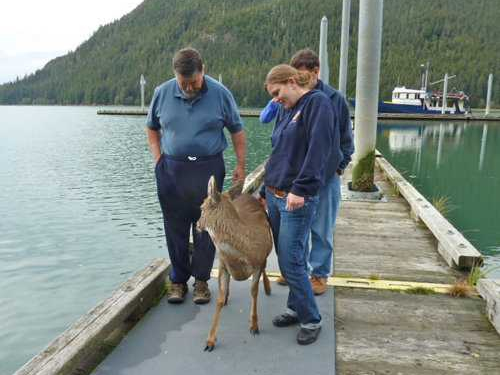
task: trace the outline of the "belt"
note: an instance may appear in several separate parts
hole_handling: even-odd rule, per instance
[[[205,156],[194,156],[189,155],[183,156],[177,156],[164,154],[164,157],[168,159],[178,161],[193,162],[210,160],[215,159],[222,157],[222,153],[217,153],[217,154]]]
[[[267,189],[272,192],[275,197],[280,198],[285,198],[288,193],[287,191],[281,190],[271,186],[267,186]]]

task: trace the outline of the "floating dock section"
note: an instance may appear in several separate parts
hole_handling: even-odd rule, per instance
[[[418,114],[396,113],[378,113],[378,120],[411,120],[434,121],[500,121],[500,115],[491,115],[485,116],[481,114],[432,114]],[[146,116],[148,111],[135,108],[124,108],[122,109],[101,109],[97,111],[98,115],[137,116]],[[259,117],[261,109],[251,108],[243,108],[239,110],[242,117]],[[354,113],[352,113],[350,118],[354,118]]]
[[[217,344],[213,352],[203,352],[215,303],[199,306],[192,303],[190,293],[183,305],[170,305],[162,298],[167,280],[167,261],[159,259],[121,286],[114,295],[83,317],[16,373],[16,375],[53,374],[139,375],[182,372],[201,374],[390,374],[420,375],[453,374],[500,374],[500,368],[500,282],[496,280],[480,280],[478,292],[471,290],[464,298],[450,296],[454,284],[463,279],[471,265],[481,263],[481,256],[471,244],[380,155],[376,159],[376,183],[384,192],[382,200],[372,201],[352,198],[345,185],[351,178],[349,169],[344,176],[343,199],[336,227],[334,276],[328,279],[329,291],[316,299],[325,323],[318,342],[306,347],[295,344],[296,327],[276,328],[271,323],[273,316],[282,312],[286,302],[287,288],[272,282],[272,295],[259,294],[258,310],[261,333],[255,337],[248,332],[248,315],[250,306],[249,283],[231,281],[229,305],[223,309]],[[262,165],[248,178],[247,191],[256,190],[264,172]],[[269,258],[268,269],[273,281],[279,272],[274,251]],[[210,286],[215,298],[217,281],[212,279]]]

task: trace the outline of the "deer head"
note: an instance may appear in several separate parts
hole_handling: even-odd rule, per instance
[[[211,176],[208,183],[208,187],[207,196],[201,206],[201,215],[196,228],[201,231],[218,227],[229,224],[231,220],[237,220],[238,215],[231,201],[241,194],[243,186],[243,181],[240,181],[233,185],[228,191],[223,193],[219,192],[214,176]]]

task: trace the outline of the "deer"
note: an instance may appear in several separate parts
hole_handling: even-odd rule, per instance
[[[256,198],[249,194],[242,194],[243,181],[235,184],[226,192],[220,193],[217,188],[215,179],[212,175],[208,183],[208,194],[201,206],[201,216],[197,223],[197,229],[207,231],[214,244],[219,258],[218,289],[215,312],[204,350],[211,352],[215,346],[222,308],[228,304],[230,277],[237,281],[247,280],[252,275],[251,290],[250,333],[254,335],[259,334],[257,307],[257,300],[259,281],[262,274],[265,294],[270,296],[271,290],[269,279],[265,271],[267,258],[272,249],[273,243],[272,233],[265,210]]]

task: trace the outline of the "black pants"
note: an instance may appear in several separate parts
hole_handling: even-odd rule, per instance
[[[193,275],[197,280],[205,281],[209,279],[215,256],[215,248],[207,232],[198,232],[195,227],[201,213],[200,207],[207,194],[207,187],[210,176],[214,174],[219,190],[222,190],[225,173],[225,168],[222,153],[212,156],[195,158],[191,157],[181,158],[162,155],[155,169],[158,195],[163,215],[166,240],[172,268],[170,275],[171,282],[184,283]],[[194,250],[191,258],[188,249],[191,229],[193,233]]]

